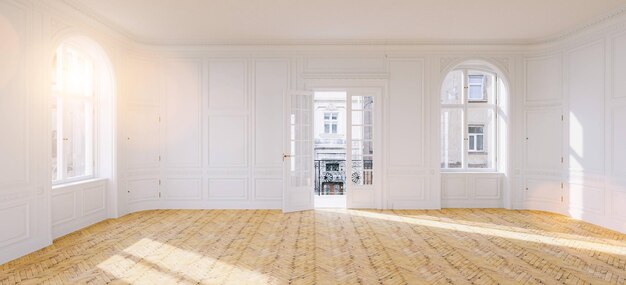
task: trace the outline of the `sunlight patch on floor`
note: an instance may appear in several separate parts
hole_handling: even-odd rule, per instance
[[[432,220],[418,219],[404,216],[388,215],[373,212],[363,211],[350,211],[351,215],[382,220],[402,223],[406,223],[423,226],[475,234],[485,235],[530,242],[587,250],[598,251],[610,254],[622,255],[626,256],[626,247],[622,246],[609,245],[591,242],[551,236],[547,236],[530,233],[525,233],[512,230],[505,230],[464,224],[443,222]]]
[[[264,274],[199,254],[189,250],[185,250],[174,246],[147,238],[144,238],[123,250],[123,252],[114,255],[97,265],[97,267],[113,275],[123,281],[135,284],[139,278],[147,284],[173,284],[180,282],[194,284],[198,283],[207,284],[221,284],[228,280],[238,280],[243,284],[269,284],[276,280]]]

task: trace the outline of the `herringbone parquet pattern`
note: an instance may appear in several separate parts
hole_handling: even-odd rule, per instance
[[[450,209],[438,211],[391,211],[321,210],[287,214],[268,210],[163,210],[134,213],[115,220],[108,220],[56,240],[53,245],[19,259],[0,266],[0,284],[107,284],[422,284],[626,284],[626,235],[554,214],[532,211]]]

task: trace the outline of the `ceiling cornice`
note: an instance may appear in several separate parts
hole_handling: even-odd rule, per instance
[[[589,29],[599,26],[612,20],[620,17],[626,14],[626,5],[623,5],[609,12],[594,18],[590,21],[578,25],[564,31],[551,36],[546,37],[528,41],[529,44],[544,44],[559,41],[583,32]]]
[[[351,46],[446,46],[454,45],[461,46],[522,46],[546,44],[557,42],[603,24],[626,14],[626,5],[623,5],[609,12],[595,18],[590,21],[578,25],[559,33],[541,38],[513,40],[487,40],[483,39],[467,40],[444,40],[440,39],[422,40],[376,40],[374,39],[366,40],[268,40],[222,41],[161,41],[153,39],[144,38],[132,33],[101,15],[92,9],[74,0],[60,0],[65,4],[117,32],[130,40],[142,45],[169,47],[192,46],[271,46],[275,45],[284,46],[332,46],[336,45]]]

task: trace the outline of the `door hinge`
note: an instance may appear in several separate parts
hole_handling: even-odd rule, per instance
[[[561,162],[563,165],[564,161],[564,157],[561,157]]]
[[[159,178],[158,183],[158,185],[161,185],[161,180]]]
[[[160,124],[161,120],[161,116],[158,116],[158,121]]]
[[[561,115],[561,121],[564,121],[564,115]]]
[[[564,200],[563,196],[561,196],[561,197],[561,201],[563,204]]]
[[[158,156],[158,161],[161,161],[161,155]]]
[[[564,187],[564,183],[562,181],[561,183],[560,186],[561,184],[561,189],[565,188]]]
[[[159,198],[161,198],[161,192],[159,192],[158,195]]]

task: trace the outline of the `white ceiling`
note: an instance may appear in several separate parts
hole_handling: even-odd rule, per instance
[[[143,42],[172,44],[227,43],[304,43],[349,42],[422,42],[471,41],[526,41],[542,39],[573,29],[624,7],[626,0],[65,0],[83,9]]]

